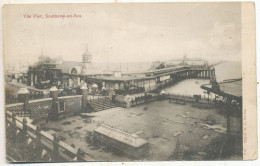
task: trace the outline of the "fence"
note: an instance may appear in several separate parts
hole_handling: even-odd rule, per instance
[[[187,102],[191,102],[195,101],[195,97],[191,95],[187,95],[173,94],[167,94],[168,97],[171,98],[181,99]],[[202,97],[197,100],[200,102],[206,103],[210,102],[208,103],[213,103],[214,101],[213,99],[205,97]]]
[[[193,108],[194,107],[203,108],[212,108],[214,105],[214,100],[209,98],[204,97],[200,98],[197,101],[194,97],[194,96],[189,95],[171,94],[162,94],[162,95],[151,93],[152,94],[148,94],[135,97],[132,101],[131,99],[131,106],[134,106],[147,103],[158,100],[169,100],[169,102],[180,104],[192,103]]]
[[[22,160],[28,162],[51,162],[74,161],[94,161],[93,158],[81,150],[80,148],[77,150],[74,148],[61,141],[57,135],[53,136],[41,130],[40,126],[35,126],[27,122],[26,118],[20,119],[16,117],[16,114],[8,111],[6,113],[6,125],[7,129],[6,131],[7,141],[18,142],[18,145],[20,145]],[[8,153],[12,147],[7,147],[7,155],[11,157]],[[17,148],[15,152],[18,152]],[[16,148],[18,147],[13,147]]]
[[[163,99],[162,96],[161,96],[157,94],[154,94],[150,93],[152,94],[147,94],[138,96],[131,100],[131,106],[134,106],[142,104],[150,103],[150,102],[158,100]]]
[[[186,102],[188,102],[192,103],[192,107],[205,108],[213,108],[214,104],[215,106],[215,101],[209,98],[203,97],[199,97],[198,99],[198,96],[185,95],[167,94],[168,98],[169,98],[169,102],[172,102],[180,104],[186,104]]]
[[[113,90],[117,93],[115,94],[123,95],[132,94],[141,93],[145,92],[145,88],[144,87],[140,87],[134,86],[136,87],[132,87],[127,89],[123,89]]]

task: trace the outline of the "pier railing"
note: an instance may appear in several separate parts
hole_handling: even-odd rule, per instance
[[[195,99],[193,95],[187,95],[177,94],[173,94],[167,93],[169,94],[165,94],[169,97],[167,98],[173,98],[180,99],[184,100],[188,102],[192,102],[196,100]],[[214,100],[210,98],[202,96],[200,97],[198,101],[201,102],[205,103],[207,102],[212,103]]]
[[[17,118],[15,113],[12,113],[8,111],[6,113],[6,131],[7,141],[9,142],[11,141],[7,147],[7,155],[15,155],[22,156],[20,160],[28,162],[52,162],[75,161],[94,161],[92,157],[87,154],[80,149],[76,149],[73,147],[68,145],[62,141],[61,142],[58,135],[53,136],[46,132],[42,131],[40,126],[35,126],[27,122],[26,118],[20,119],[22,118]],[[14,148],[20,148],[20,152],[23,154],[8,154],[9,151]],[[15,142],[19,146],[19,147],[15,146]]]
[[[210,98],[205,97],[201,97],[197,99],[195,99],[195,97],[191,95],[172,94],[166,93],[168,94],[156,94],[152,93],[150,94],[149,94],[138,96],[131,100],[131,106],[134,106],[147,103],[158,100],[169,100],[169,102],[180,104],[192,103],[193,108],[194,107],[203,108],[212,108],[215,104],[214,100]]]
[[[137,96],[133,99],[131,101],[131,106],[134,106],[142,104],[149,103],[151,102],[159,99],[159,96],[157,95],[148,94],[144,95]]]
[[[167,94],[167,96],[169,100],[169,102],[172,102],[180,104],[186,104],[186,102],[191,102],[193,107],[204,108],[213,108],[213,107],[215,104],[214,100],[210,99],[212,98],[201,97],[201,96],[197,98],[196,97],[196,96],[187,95]]]

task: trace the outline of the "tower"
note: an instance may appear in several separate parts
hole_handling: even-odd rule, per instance
[[[91,54],[88,50],[88,46],[87,45],[84,54],[83,52],[82,58],[82,62],[85,63],[91,63],[92,59],[92,55]]]

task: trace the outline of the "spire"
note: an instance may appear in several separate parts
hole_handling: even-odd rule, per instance
[[[91,63],[92,57],[91,53],[88,52],[88,44],[86,44],[85,52],[83,53],[82,58],[82,63]]]
[[[39,55],[38,60],[39,61],[44,61],[44,57],[43,52],[41,47],[40,57]]]

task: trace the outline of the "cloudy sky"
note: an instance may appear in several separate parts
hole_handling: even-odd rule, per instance
[[[48,56],[56,57],[61,56],[65,60],[80,61],[81,57],[87,46],[89,50],[93,55],[93,62],[119,62],[150,61],[174,59],[185,56],[192,57],[210,58],[226,60],[241,60],[241,54],[240,47],[241,41],[241,22],[240,3],[167,3],[157,4],[153,4],[89,4],[54,6],[56,5],[41,5],[5,6],[4,21],[4,56],[7,64],[20,63],[20,64],[31,63],[37,60],[38,56],[42,54]],[[81,18],[45,18],[46,14],[50,15],[73,14],[81,15]],[[35,14],[42,15],[42,18],[24,18],[24,13],[32,16]]]

